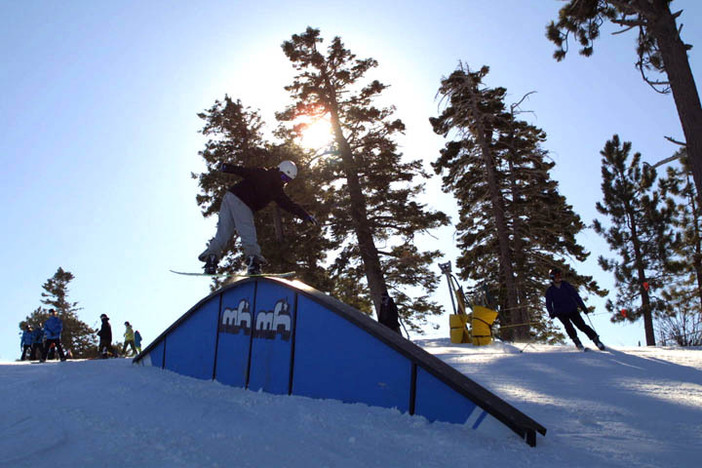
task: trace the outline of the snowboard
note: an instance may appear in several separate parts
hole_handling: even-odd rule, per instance
[[[181,275],[190,276],[203,276],[208,277],[231,278],[239,278],[272,277],[280,277],[285,278],[292,277],[296,272],[272,273],[251,274],[243,273],[217,273],[213,274],[194,272],[182,272],[173,270],[169,270],[173,273]]]

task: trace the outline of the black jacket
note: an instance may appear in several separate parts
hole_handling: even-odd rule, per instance
[[[587,313],[587,308],[577,291],[571,284],[566,281],[561,281],[560,287],[552,285],[546,290],[546,305],[550,318],[577,314],[577,309],[580,308]]]
[[[109,319],[103,319],[101,327],[97,334],[100,338],[102,342],[111,343],[112,339],[112,335],[111,328],[109,321]]]
[[[278,168],[249,168],[227,164],[222,164],[222,172],[234,174],[244,178],[228,190],[238,197],[254,212],[258,211],[264,208],[272,201],[285,210],[303,219],[307,219],[311,215],[290,199],[283,190],[284,184],[281,178],[281,173]]]

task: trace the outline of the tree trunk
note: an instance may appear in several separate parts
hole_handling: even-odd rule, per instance
[[[686,141],[686,146],[697,194],[698,202],[702,204],[702,107],[693,75],[690,66],[686,48],[680,37],[673,15],[667,2],[659,2],[660,8],[656,13],[656,18],[649,18],[650,31],[656,39],[664,64]]]
[[[506,293],[505,302],[506,309],[511,319],[509,324],[514,325],[520,324],[518,310],[517,291],[513,269],[513,261],[510,248],[509,234],[504,212],[504,201],[499,189],[494,159],[483,127],[480,123],[476,135],[485,166],[492,208],[497,232],[500,264],[504,277]],[[509,335],[516,341],[527,341],[529,337],[529,325],[522,325],[511,328]],[[477,104],[473,109],[477,111]]]
[[[632,208],[627,204],[626,208],[628,213],[631,236],[634,252],[634,261],[638,276],[638,286],[640,290],[642,301],[641,307],[644,320],[644,326],[646,342],[647,346],[655,346],[655,338],[650,300],[648,292],[644,285],[647,281],[641,251],[639,240]]]
[[[349,193],[351,206],[351,216],[365,270],[370,291],[377,317],[380,318],[381,297],[387,290],[379,256],[369,224],[366,208],[366,204],[352,151],[343,134],[336,109],[332,108],[330,113],[332,126],[336,141],[339,147],[344,170],[347,181],[347,188]]]
[[[516,180],[516,172],[514,166],[514,162],[518,157],[515,151],[510,150],[509,162],[510,178],[510,189],[512,194],[513,212],[512,224],[513,244],[514,246],[512,258],[517,271],[525,271],[526,267],[525,250],[522,234],[522,226],[519,207],[522,197],[519,185]],[[519,278],[515,280],[516,301],[519,305],[514,314],[515,321],[520,324],[530,324],[530,319],[526,306],[527,302],[525,292],[527,288],[524,283],[526,275],[519,275]],[[525,334],[528,339],[531,325],[523,325],[516,328],[527,328],[524,330],[520,330],[520,334]]]
[[[699,206],[696,199],[694,188],[689,197],[690,207],[691,205],[692,220],[692,224],[694,232],[694,253],[692,259],[692,264],[696,277],[698,290],[697,291],[697,296],[700,302],[701,309],[702,311],[702,254],[700,240],[700,231],[698,207]],[[689,186],[689,174],[688,176],[687,182]]]
[[[511,328],[506,335],[516,341],[529,341],[529,323],[525,324],[519,320],[517,289],[514,275],[508,227],[505,216],[504,201],[500,190],[493,156],[489,143],[491,137],[488,134],[488,130],[482,120],[482,113],[475,99],[472,80],[470,74],[466,74],[469,88],[467,95],[472,113],[475,119],[474,135],[478,144],[485,167],[492,208],[497,232],[500,266],[503,274],[506,293],[505,298],[505,309],[510,319],[510,325],[519,325]]]
[[[478,139],[486,169],[491,202],[495,219],[498,240],[500,261],[504,275],[506,294],[506,308],[510,313],[512,325],[520,324],[519,319],[517,293],[513,269],[513,265],[510,247],[509,234],[504,213],[504,203],[499,188],[494,161],[485,137],[481,135]],[[513,327],[512,336],[515,341],[527,341],[529,337],[529,324]]]

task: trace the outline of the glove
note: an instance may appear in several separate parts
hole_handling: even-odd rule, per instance
[[[315,217],[311,215],[308,215],[305,219],[305,221],[315,225],[317,225],[319,224]]]

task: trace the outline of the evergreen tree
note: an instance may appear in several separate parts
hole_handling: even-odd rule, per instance
[[[73,274],[59,267],[56,273],[41,286],[45,290],[41,294],[42,298],[41,302],[45,307],[40,307],[36,309],[26,318],[24,322],[34,327],[43,328],[44,322],[50,317],[50,310],[56,310],[58,316],[63,322],[63,330],[61,336],[61,341],[65,350],[70,350],[74,358],[94,357],[96,353],[97,342],[95,336],[96,331],[78,318],[77,313],[80,309],[77,302],[70,302],[68,298],[69,284],[74,278]]]
[[[556,182],[550,179],[549,172],[553,165],[540,145],[547,138],[543,130],[518,119],[518,104],[505,107],[505,88],[489,88],[482,84],[489,67],[473,72],[466,66],[461,66],[442,82],[439,93],[447,102],[440,116],[430,120],[436,133],[444,136],[455,135],[455,139],[447,143],[433,167],[442,178],[444,190],[453,193],[459,204],[458,240],[461,253],[457,263],[461,278],[478,283],[498,284],[498,302],[501,306],[501,334],[504,338],[524,341],[532,339],[553,341],[562,337],[544,316],[543,297],[548,270],[556,265],[565,270],[567,256],[582,261],[589,255],[575,240],[575,235],[583,229],[583,223],[559,193]],[[573,274],[568,277],[575,285],[584,285],[591,291],[602,294],[592,278]]]
[[[609,217],[611,227],[605,228],[599,220],[594,220],[594,230],[604,237],[612,249],[619,254],[619,259],[610,259],[600,256],[598,260],[603,269],[614,273],[617,294],[614,302],[607,300],[607,309],[613,313],[611,320],[615,322],[624,320],[635,321],[643,317],[647,346],[655,345],[653,322],[654,313],[664,311],[664,304],[650,293],[668,282],[666,265],[669,260],[669,250],[675,239],[672,229],[672,209],[664,203],[660,192],[654,189],[656,171],[644,171],[641,164],[641,154],[636,152],[630,160],[631,142],[621,143],[617,134],[601,150],[602,160],[602,183],[603,201],[596,204],[597,211]],[[640,306],[634,306],[640,300]]]
[[[684,168],[669,167],[667,173],[667,177],[660,180],[662,196],[671,196],[669,203],[676,203],[671,208],[673,215],[673,224],[680,235],[670,250],[671,257],[666,266],[671,275],[670,280],[664,285],[661,294],[665,307],[665,316],[661,318],[661,330],[659,334],[664,341],[672,340],[681,345],[694,345],[702,336],[702,240],[700,234],[702,220],[694,185],[691,180],[690,173]],[[684,157],[684,150],[676,155]],[[683,157],[683,165],[687,162]]]
[[[682,28],[675,23],[683,11],[671,12],[672,0],[570,0],[560,9],[558,21],[547,25],[547,36],[557,47],[554,57],[559,61],[563,59],[568,51],[568,41],[571,34],[575,36],[581,47],[580,53],[588,57],[593,53],[593,41],[599,37],[600,28],[608,21],[622,28],[621,32],[633,29],[638,30],[636,66],[640,71],[644,80],[660,92],[672,92],[685,137],[699,204],[702,193],[702,106],[686,52],[693,46],[683,43],[680,33]],[[651,74],[662,73],[666,78],[651,78]]]
[[[366,311],[369,301],[379,310],[382,294],[391,290],[402,316],[422,321],[426,315],[440,313],[440,307],[428,299],[437,286],[439,277],[428,268],[441,254],[437,251],[422,251],[416,247],[416,235],[447,223],[444,213],[432,211],[416,200],[424,189],[424,184],[415,180],[428,177],[419,161],[403,162],[393,137],[404,130],[404,124],[398,119],[393,119],[394,107],[376,107],[373,102],[388,87],[378,81],[364,81],[366,73],[378,65],[374,59],[358,59],[343,44],[340,38],[334,38],[324,54],[318,47],[323,41],[318,29],[308,28],[303,34],[293,36],[281,46],[298,73],[292,84],[286,87],[295,103],[277,116],[283,122],[292,122],[301,117],[318,118],[326,115],[331,122],[337,156],[331,161],[322,159],[317,161],[321,168],[318,188],[331,211],[329,234],[340,251],[333,267],[336,281],[335,294]],[[411,297],[404,286],[416,286],[421,291],[417,297]],[[365,278],[370,295],[357,286]],[[410,326],[419,331],[413,320],[409,320]]]
[[[275,146],[264,140],[262,133],[264,123],[257,112],[245,106],[238,100],[225,96],[223,101],[216,101],[213,107],[197,115],[206,122],[201,133],[209,138],[203,151],[199,153],[205,160],[207,171],[191,175],[198,180],[201,192],[196,199],[205,217],[216,215],[219,211],[222,199],[227,190],[237,182],[235,177],[219,172],[218,168],[223,162],[250,167],[276,167],[280,161],[288,159],[297,163],[301,174],[287,186],[286,192],[295,200],[319,216],[324,207],[317,203],[315,193],[315,177],[305,165],[305,154],[300,148],[288,143]],[[302,224],[275,204],[271,204],[255,216],[258,241],[262,248],[262,254],[269,261],[265,268],[270,271],[298,271],[302,279],[314,283],[321,289],[330,288],[327,272],[321,266],[330,244],[322,235],[321,229]],[[243,262],[243,253],[236,247],[234,238],[223,254],[218,270],[222,272],[235,272]],[[214,279],[213,289],[220,284],[222,280]]]

